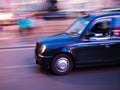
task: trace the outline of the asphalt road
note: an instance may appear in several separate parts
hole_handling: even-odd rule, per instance
[[[47,71],[40,68],[40,66],[34,64],[33,60],[34,58],[34,48],[21,48],[19,49],[6,49],[0,50],[0,90],[120,90],[120,66],[112,66],[87,68],[81,68],[77,69],[66,75],[60,76],[52,75],[50,71]]]

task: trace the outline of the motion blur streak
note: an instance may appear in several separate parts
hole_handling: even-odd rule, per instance
[[[32,67],[37,66],[35,65],[22,65],[18,66],[12,66],[4,67],[0,68],[0,70],[7,69],[19,68]]]

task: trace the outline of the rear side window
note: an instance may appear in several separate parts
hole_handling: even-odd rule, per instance
[[[112,21],[111,25],[112,24],[113,35],[115,36],[119,36],[120,38],[120,18],[113,18]]]

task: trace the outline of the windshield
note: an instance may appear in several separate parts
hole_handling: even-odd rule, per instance
[[[89,23],[90,21],[82,19],[78,19],[78,20],[74,22],[70,28],[65,32],[68,34],[72,34],[70,33],[74,34],[72,33],[77,34],[81,34],[81,33],[86,27]]]

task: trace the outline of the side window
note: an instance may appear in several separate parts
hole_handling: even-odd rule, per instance
[[[111,26],[112,28],[113,36],[115,36],[120,37],[120,17],[118,18],[114,18],[113,17]]]
[[[105,19],[103,20],[99,20],[94,23],[93,23],[92,27],[90,31],[91,32],[95,34],[95,36],[104,36],[109,35],[110,29],[111,31],[111,25],[110,27],[111,23],[111,19]]]
[[[115,38],[117,37],[117,39],[120,38],[120,15],[112,15],[114,16],[110,15],[112,16],[107,16],[98,18],[93,21],[90,23],[88,28],[84,34],[83,35],[82,39],[81,40],[85,41],[94,40],[92,41],[101,40],[107,40],[111,39],[111,37],[112,35],[113,37],[112,38]]]

